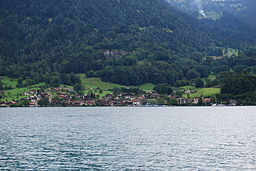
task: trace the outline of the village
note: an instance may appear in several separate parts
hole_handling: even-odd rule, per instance
[[[115,92],[111,94],[110,93],[103,96],[101,96],[101,92],[100,88],[90,89],[86,95],[82,95],[74,91],[73,88],[61,87],[55,87],[55,88],[34,90],[28,91],[21,95],[26,97],[19,100],[7,101],[0,101],[0,107],[47,107],[51,106],[55,107],[76,106],[136,106],[226,106],[224,105],[232,106],[236,106],[236,100],[231,99],[224,104],[217,104],[216,99],[209,97],[196,97],[192,98],[180,97],[174,94],[168,95],[159,94],[154,91],[141,91],[139,92],[130,90],[127,88],[128,91],[124,92]],[[188,95],[194,91],[183,91]]]

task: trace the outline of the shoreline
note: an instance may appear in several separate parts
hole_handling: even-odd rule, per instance
[[[226,105],[220,106],[192,106],[186,105],[188,106],[53,106],[31,107],[0,107],[0,109],[15,108],[28,108],[32,109],[41,108],[189,108],[218,108],[237,107],[256,107],[256,106],[248,105],[250,106],[224,106]]]

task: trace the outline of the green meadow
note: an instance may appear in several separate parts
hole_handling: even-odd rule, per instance
[[[82,82],[82,85],[87,88],[98,88],[107,90],[108,89],[112,89],[116,87],[117,88],[126,87],[118,84],[116,84],[107,82],[103,82],[100,78],[94,77],[90,78],[86,78],[85,74],[79,74],[80,77]]]
[[[220,94],[220,88],[204,88],[200,89],[195,93],[189,95],[189,98],[200,97],[210,97],[217,94]]]
[[[45,83],[41,83],[33,85],[27,87],[19,88],[15,88],[7,90],[4,91],[3,97],[4,98],[0,99],[2,101],[8,101],[19,100],[27,97],[29,97],[24,95],[25,92],[28,92],[32,90],[38,90],[41,88],[39,87],[45,86]],[[15,81],[11,81],[12,84],[15,85],[13,82]]]
[[[101,97],[103,97],[107,95],[107,94],[111,94],[114,92],[110,91],[114,88],[118,88],[127,87],[119,84],[116,84],[107,82],[103,82],[100,78],[94,77],[90,78],[86,78],[85,74],[79,74],[80,78],[81,78],[82,84],[85,88],[86,89],[83,93],[87,94],[90,92],[97,94]],[[6,101],[19,100],[23,98],[24,98],[28,97],[24,95],[24,92],[28,92],[32,90],[39,90],[40,88],[45,86],[45,83],[41,83],[33,85],[23,88],[15,88],[17,84],[17,79],[12,79],[8,77],[1,77],[1,81],[6,85],[4,86],[12,87],[12,89],[6,90],[4,92],[2,99],[0,99],[2,101]],[[221,93],[220,92],[220,88],[197,88],[194,86],[181,86],[183,87],[174,88],[174,90],[179,91],[193,90],[196,92],[194,93],[189,95],[183,94],[183,97],[187,97],[191,98],[198,97],[209,97],[213,95]],[[147,83],[142,85],[136,86],[130,86],[133,87],[138,88],[144,91],[151,91],[154,89],[155,85],[151,83]],[[216,79],[216,75],[211,75],[205,80],[212,80]],[[54,91],[49,93],[54,94]],[[65,85],[60,85],[66,87]],[[73,86],[68,86],[68,87],[72,87]],[[98,88],[100,89],[95,89]]]
[[[229,49],[223,49],[223,55],[229,57],[235,56],[235,57],[239,55],[239,50],[231,48],[227,48]]]
[[[0,77],[1,82],[6,86],[4,87],[8,87],[15,88],[17,84],[17,79],[13,79],[6,76],[2,76],[4,77]]]
[[[152,91],[154,89],[155,85],[151,83],[145,83],[147,84],[143,84],[139,86],[138,87],[138,88],[144,91]]]

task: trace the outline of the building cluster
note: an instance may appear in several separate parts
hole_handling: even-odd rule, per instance
[[[132,93],[134,92],[124,93],[125,92],[119,93],[108,94],[102,97],[98,90],[99,89],[94,89],[86,95],[81,95],[77,93],[72,88],[58,87],[54,87],[56,88],[32,90],[22,94],[22,99],[14,101],[4,101],[0,102],[0,107],[19,106],[27,106],[31,107],[48,106],[156,106],[163,105],[167,106],[174,105],[187,105],[185,106],[194,105],[216,105],[212,98],[200,97],[191,98],[177,97],[174,95],[161,95],[153,91],[149,91],[142,94]],[[228,105],[235,106],[236,104],[236,100],[229,100]],[[190,92],[184,92],[187,93],[192,93]]]

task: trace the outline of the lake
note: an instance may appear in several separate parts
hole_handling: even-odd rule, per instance
[[[133,170],[256,170],[256,107],[170,107],[148,108],[144,107],[104,108],[97,107],[95,108],[0,108],[0,170],[10,169],[45,170]]]

